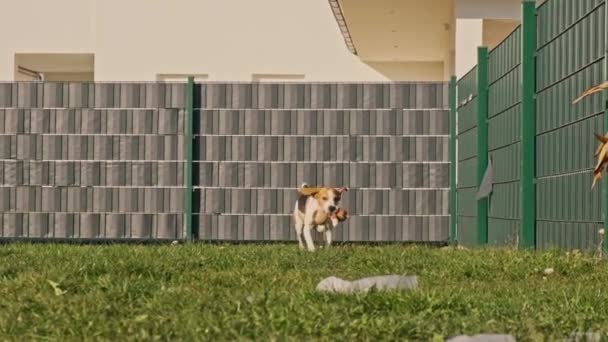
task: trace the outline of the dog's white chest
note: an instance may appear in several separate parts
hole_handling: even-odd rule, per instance
[[[327,226],[325,225],[318,225],[317,224],[316,229],[319,233],[322,233],[326,231],[327,230]]]

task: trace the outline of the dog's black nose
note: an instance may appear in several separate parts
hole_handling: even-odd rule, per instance
[[[329,210],[330,212],[334,212],[336,209],[336,207],[334,206],[329,206]]]

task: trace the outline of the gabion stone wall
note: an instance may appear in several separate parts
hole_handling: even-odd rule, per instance
[[[351,216],[346,224],[339,226],[333,238],[339,241],[446,241],[448,237],[448,134],[447,87],[442,83],[327,84],[203,84],[197,87],[195,178],[197,202],[195,206],[200,240],[296,240],[291,216],[296,198],[295,188],[302,183],[350,187],[343,197],[343,206],[348,209]]]
[[[447,241],[448,142],[447,89],[444,83],[318,84],[203,83],[195,85],[194,95],[186,94],[186,84],[144,83],[0,83],[0,238],[123,239],[180,239],[184,237],[184,139],[187,96],[192,96],[194,105],[194,231],[199,240],[268,241],[296,240],[290,217],[296,197],[295,188],[303,182],[350,187],[343,203],[352,216],[335,234],[340,241]]]
[[[0,228],[0,238],[112,239],[177,239],[183,236],[183,147],[185,88],[184,84],[1,83],[0,88]]]

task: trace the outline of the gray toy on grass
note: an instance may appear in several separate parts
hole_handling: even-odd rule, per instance
[[[446,341],[450,342],[514,342],[517,340],[513,336],[509,335],[491,334],[480,334],[482,335],[468,336],[459,336],[451,338]]]
[[[372,289],[381,290],[411,290],[417,288],[417,276],[411,276],[389,275],[387,276],[380,276],[364,278],[353,281],[347,281],[333,276],[324,279],[317,285],[316,290],[321,292],[340,293],[352,293],[367,292]]]

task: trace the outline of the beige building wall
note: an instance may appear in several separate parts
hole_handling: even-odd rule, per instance
[[[250,81],[254,75],[269,74],[275,77],[304,74],[304,80],[321,81],[386,80],[384,76],[364,64],[347,50],[326,0],[225,0],[181,0],[177,7],[175,1],[163,0],[97,0],[97,11],[96,77],[99,81],[122,79],[155,80],[155,73],[187,73],[206,74],[210,80]],[[298,75],[295,80],[302,80]]]
[[[505,27],[499,24],[500,20],[511,21],[511,20],[519,22],[521,14],[521,0],[456,0],[455,6],[456,26],[455,38],[456,44],[455,53],[456,74],[458,79],[468,72],[471,68],[477,64],[477,48],[480,46],[486,46],[491,47],[502,40],[510,31],[505,32]]]
[[[390,79],[403,80],[430,81],[442,81],[444,78],[444,62],[366,62],[366,64],[383,75]]]
[[[91,53],[94,49],[94,27],[92,18],[94,11],[94,0],[54,0],[50,1],[32,0],[2,0],[2,9],[0,13],[0,80],[13,80],[15,76],[15,53]]]
[[[390,78],[362,62],[348,51],[326,0],[222,0],[55,0],[51,1],[31,0],[3,0],[3,7],[11,9],[0,13],[0,80],[12,80],[15,76],[15,54],[40,53],[93,53],[95,81],[154,81],[167,75],[179,78],[188,74],[196,74],[210,81],[250,81],[256,77],[260,80],[331,81],[382,81]]]
[[[459,78],[463,76],[477,64],[477,48],[483,45],[483,19],[456,19],[456,38],[455,36],[456,51],[455,61],[456,65],[456,74]]]
[[[376,0],[372,1],[350,0],[340,0],[339,3],[347,24],[350,37],[355,45],[359,58],[364,62],[390,79],[408,79],[426,81],[439,81],[446,80],[449,76],[452,65],[450,52],[453,46],[453,0]]]
[[[74,80],[127,81],[183,80],[187,75],[195,75],[197,80],[222,81],[365,81],[408,80],[430,81],[447,80],[454,71],[460,76],[476,63],[476,46],[496,44],[511,29],[519,18],[520,0],[378,0],[366,2],[359,0],[341,0],[349,28],[361,50],[358,57],[348,51],[327,0],[48,0],[3,0],[3,9],[0,13],[0,80],[32,79],[32,75],[19,74],[17,65],[44,72],[47,80],[67,78]]]
[[[499,44],[512,32],[516,29],[520,22],[519,20],[490,19],[489,19],[483,21],[483,45],[491,49],[495,48]]]
[[[477,19],[481,18],[488,19],[516,19],[520,18],[521,13],[520,9],[522,0],[456,0],[455,14],[457,18],[468,19]]]
[[[456,27],[455,38],[456,42],[455,55],[456,72],[457,77],[461,77],[473,67],[477,62],[477,46],[485,46],[491,49],[501,42],[506,36],[514,30],[521,21],[521,0],[455,0],[455,13]],[[536,0],[537,6],[546,0]]]

